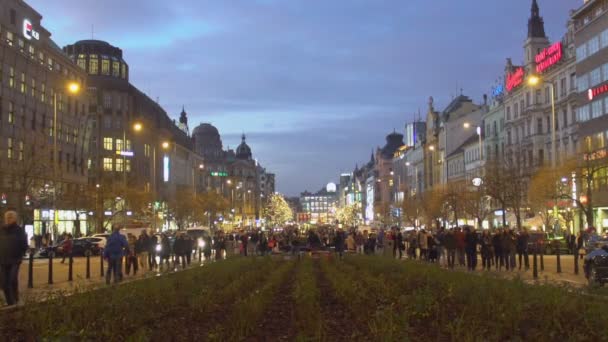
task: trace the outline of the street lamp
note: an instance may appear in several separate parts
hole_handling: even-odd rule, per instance
[[[56,225],[58,218],[57,208],[57,204],[58,172],[58,160],[57,137],[57,118],[58,114],[57,101],[57,92],[54,92],[53,97],[53,172],[54,188],[53,197],[54,197],[53,204],[53,212],[54,220],[53,224]],[[71,81],[66,84],[66,86],[68,93],[73,94],[78,94],[80,90],[80,84],[76,82]]]
[[[134,131],[138,132],[142,130],[143,129],[143,125],[141,123],[137,122],[133,125],[133,127]]]
[[[556,134],[555,127],[556,129],[555,121],[556,123],[555,106],[555,90],[553,82],[547,82],[550,86],[551,100],[552,116],[551,125],[552,123],[551,132],[551,137],[552,159],[551,157],[552,168],[555,168],[556,164]],[[543,83],[542,77],[536,75],[532,75],[528,77],[527,82],[530,87],[535,87]]]
[[[166,150],[168,149],[170,145],[169,142],[165,141],[163,143],[162,141],[161,147]]]
[[[463,124],[463,128],[467,129],[470,128],[470,123],[466,122]]]

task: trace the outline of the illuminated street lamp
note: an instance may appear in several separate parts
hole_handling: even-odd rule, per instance
[[[555,122],[556,124],[555,107],[555,90],[553,82],[548,82],[550,86],[551,99],[552,117],[551,124],[552,122],[551,133],[551,137],[552,159],[551,157],[552,168],[556,168],[556,130],[555,132],[556,127]],[[543,80],[537,75],[530,75],[527,80],[528,85],[531,87],[535,87],[543,83]]]
[[[468,122],[466,122],[463,124],[463,128],[467,129],[470,128],[470,123]]]
[[[143,125],[141,123],[137,122],[133,125],[133,127],[134,131],[138,132],[142,130],[143,129]]]
[[[161,147],[166,150],[169,148],[170,144],[169,142],[165,141],[163,143],[162,141]]]
[[[57,189],[58,177],[58,159],[57,136],[58,119],[57,96],[58,92],[53,93],[53,170],[54,188]],[[80,90],[80,84],[72,81],[67,83],[66,86],[68,93],[73,94],[78,94]],[[56,206],[57,200],[57,191],[54,191],[53,196],[53,212],[54,217],[53,224],[55,225],[58,220],[58,214]]]
[[[435,150],[435,146],[434,145],[430,145],[429,148],[430,151],[434,151]]]

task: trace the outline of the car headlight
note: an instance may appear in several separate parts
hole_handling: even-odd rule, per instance
[[[201,248],[204,248],[205,244],[204,240],[200,239],[198,242],[198,246]]]
[[[157,245],[156,246],[156,251],[159,252],[162,250],[162,246],[159,244]]]

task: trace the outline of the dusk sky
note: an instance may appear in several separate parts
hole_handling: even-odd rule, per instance
[[[94,38],[106,41],[123,49],[125,60],[129,63],[131,83],[159,102],[175,119],[185,104],[191,129],[201,122],[210,122],[219,129],[225,147],[236,148],[244,131],[255,158],[277,175],[277,190],[294,196],[305,190],[318,190],[330,181],[337,181],[340,174],[368,161],[372,148],[384,145],[385,135],[395,130],[403,132],[405,123],[416,118],[419,108],[424,116],[429,95],[434,97],[437,108],[441,109],[461,90],[479,103],[501,75],[507,56],[519,65],[523,59],[522,45],[526,37],[531,0],[240,0],[185,0],[171,1],[149,0],[25,0],[43,15],[43,26],[51,32],[56,43],[62,46],[91,37],[94,25]],[[553,42],[565,34],[569,10],[580,6],[583,0],[538,0],[548,36]]]

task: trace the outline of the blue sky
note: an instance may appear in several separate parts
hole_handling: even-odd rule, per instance
[[[383,145],[386,133],[403,130],[405,123],[414,119],[419,109],[424,113],[428,97],[433,96],[438,107],[444,106],[462,90],[479,103],[501,73],[508,56],[517,64],[523,60],[522,46],[526,36],[531,0],[220,0],[190,0],[168,1],[146,0],[25,0],[43,15],[43,23],[60,46],[91,37],[94,26],[94,38],[104,40],[123,49],[125,58],[129,64],[132,83],[160,103],[174,118],[186,106],[191,128],[202,122],[210,122],[219,128],[225,146],[236,147],[244,131],[255,157],[268,169],[277,173],[277,189],[291,196],[305,190],[316,190],[369,159],[372,148]],[[569,10],[581,5],[583,0],[538,0],[549,38],[556,41],[565,33]]]

